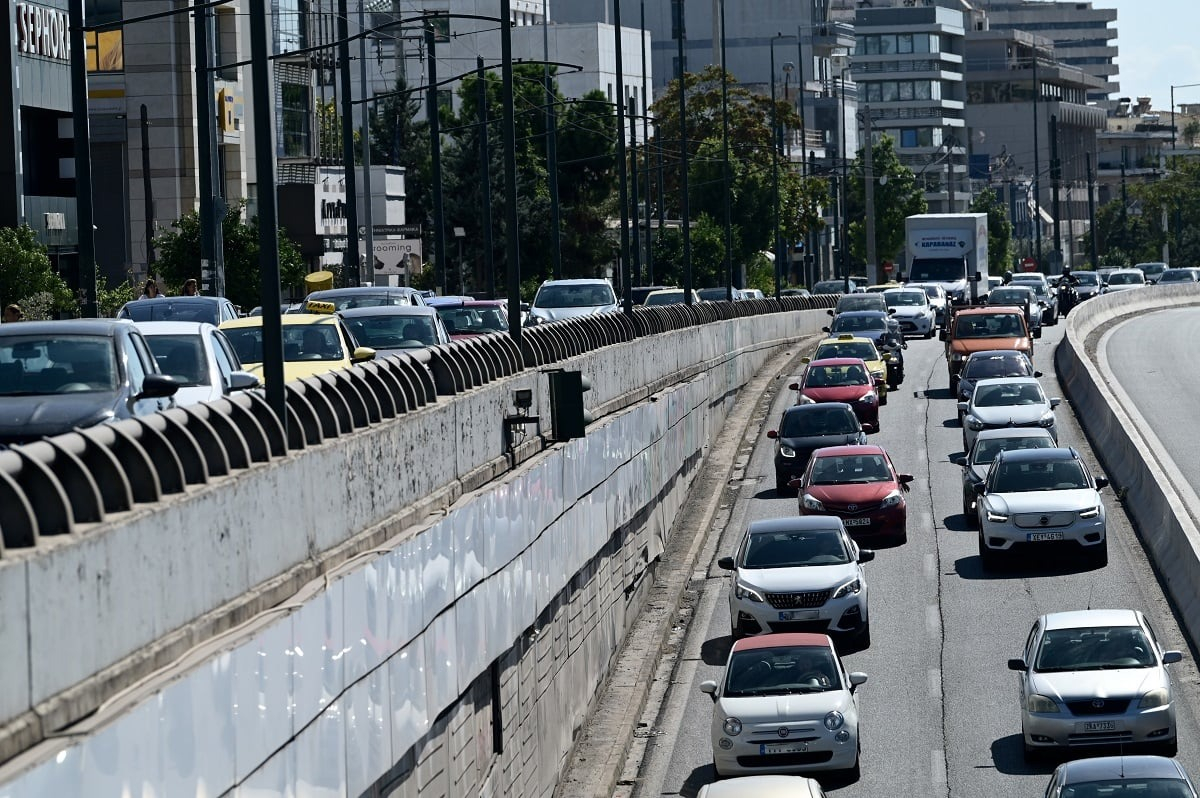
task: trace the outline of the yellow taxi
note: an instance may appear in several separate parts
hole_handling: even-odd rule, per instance
[[[876,384],[882,404],[886,403],[886,364],[892,355],[885,353],[881,355],[872,339],[846,334],[841,334],[820,341],[812,357],[803,359],[804,362],[834,358],[855,358],[864,361]]]
[[[288,381],[351,367],[355,364],[373,359],[376,354],[374,349],[360,346],[335,311],[333,303],[307,302],[304,313],[285,314],[281,318],[284,355],[284,379]],[[219,326],[233,346],[245,370],[263,379],[262,316],[229,320]]]

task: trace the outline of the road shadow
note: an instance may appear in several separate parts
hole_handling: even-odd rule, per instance
[[[856,777],[847,771],[837,771],[828,773],[822,772],[806,773],[805,776],[817,780],[820,784],[823,790],[828,791],[845,788],[858,782],[861,777]]]
[[[792,488],[787,489],[781,492],[774,488],[765,488],[754,494],[753,498],[759,499],[797,498],[797,493],[796,489]]]
[[[1018,733],[995,740],[991,746],[991,756],[993,765],[998,772],[1010,775],[1050,775],[1061,758],[1052,753],[1048,753],[1038,761],[1031,763],[1026,761],[1023,750],[1023,737]]]
[[[977,532],[974,519],[969,520],[967,516],[960,513],[943,517],[942,522],[944,526],[948,531],[959,532],[970,532],[972,533]]]
[[[923,393],[925,398],[933,400],[943,400],[955,398],[955,394],[948,387],[946,388],[926,389]]]
[[[698,794],[701,787],[717,781],[717,776],[711,763],[696,768],[690,773],[681,786],[678,795],[684,798],[695,798]]]
[[[701,647],[701,659],[707,665],[720,667],[726,664],[733,641],[730,634],[704,641]]]
[[[976,555],[959,558],[955,563],[955,572],[959,577],[969,580],[1007,580],[1037,578],[1084,573],[1099,568],[1085,559],[1057,553],[1048,555],[1043,554],[1035,559],[1025,554],[1016,554],[1008,558],[1002,557],[998,563],[985,570],[982,566],[980,558]]]

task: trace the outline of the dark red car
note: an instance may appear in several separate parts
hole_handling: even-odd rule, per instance
[[[904,494],[915,477],[897,472],[883,447],[872,445],[854,445],[821,448],[813,452],[803,475],[789,484],[798,489],[800,515],[832,515],[841,518],[846,530],[854,537],[888,537],[900,543],[906,541],[906,503]]]
[[[508,331],[507,300],[476,300],[469,297],[440,297],[430,300],[429,304],[435,307],[450,337],[455,340],[482,334]]]
[[[809,362],[799,382],[790,384],[790,388],[799,392],[796,405],[829,402],[841,402],[850,405],[866,431],[879,431],[879,413],[880,397],[875,383],[864,361],[856,358],[828,358]]]

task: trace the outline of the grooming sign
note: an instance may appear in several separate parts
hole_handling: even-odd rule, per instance
[[[62,62],[70,62],[70,48],[67,12],[28,3],[16,3],[17,48],[18,54],[40,56]]]

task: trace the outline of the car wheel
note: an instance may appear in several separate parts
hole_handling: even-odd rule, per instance
[[[871,638],[870,621],[868,617],[867,621],[863,626],[855,635],[855,643],[862,649],[870,648],[871,642]]]
[[[1170,741],[1161,745],[1158,750],[1159,755],[1170,758],[1174,758],[1178,752],[1178,742],[1177,737]]]
[[[887,392],[882,392],[879,396],[879,405],[882,406],[887,404]]]
[[[788,480],[777,476],[776,479],[776,495],[782,497],[792,495],[792,489],[788,484]]]
[[[982,531],[979,532],[978,539],[978,552],[981,566],[984,571],[995,570],[998,564],[999,553],[987,547],[983,539]]]
[[[735,642],[744,638],[747,636],[741,625],[740,621],[734,620],[731,623],[731,639]]]
[[[934,331],[931,325],[931,327],[923,336],[924,339],[927,340],[932,338],[934,334]]]
[[[856,753],[856,759],[851,767],[843,771],[846,781],[853,783],[859,781],[861,777],[861,745]]]
[[[1099,545],[1095,546],[1092,552],[1092,561],[1095,566],[1102,568],[1107,566],[1108,562],[1108,541],[1106,536]]]
[[[964,495],[963,500],[963,515],[966,521],[968,528],[976,527],[978,519],[976,514],[973,500]]]
[[[949,381],[949,389],[952,395],[957,395],[959,380],[958,376],[950,376]]]

